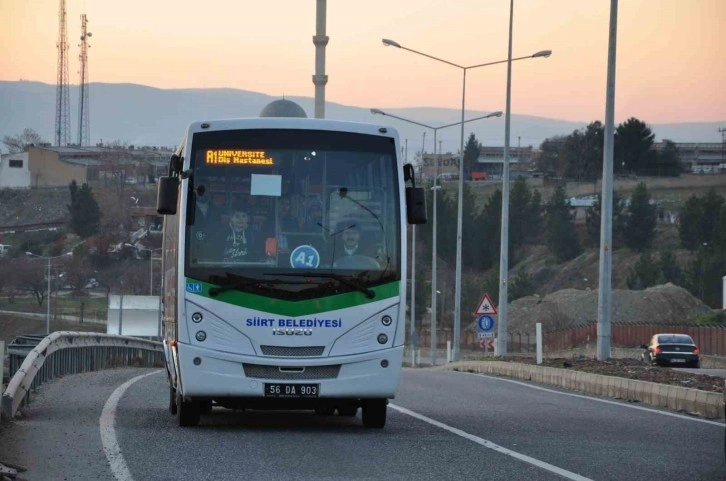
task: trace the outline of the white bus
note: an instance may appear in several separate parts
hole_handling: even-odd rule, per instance
[[[169,387],[169,407],[181,426],[195,426],[214,406],[237,409],[310,409],[321,415],[355,416],[360,407],[364,426],[381,428],[385,425],[387,400],[394,397],[399,383],[405,334],[406,223],[422,223],[426,221],[425,192],[415,185],[412,165],[402,165],[398,135],[394,129],[380,125],[302,118],[254,118],[191,123],[179,148],[171,158],[168,176],[159,179],[157,211],[165,217],[163,232],[163,331]]]

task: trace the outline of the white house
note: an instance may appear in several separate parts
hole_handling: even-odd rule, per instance
[[[5,154],[0,156],[0,189],[5,188],[29,188],[31,177],[28,163],[29,161],[28,152],[23,152],[19,153]]]

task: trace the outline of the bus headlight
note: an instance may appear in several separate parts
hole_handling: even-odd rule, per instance
[[[207,335],[205,331],[198,331],[195,336],[197,341],[202,342],[206,340]]]
[[[384,315],[381,320],[382,324],[385,326],[389,326],[391,325],[393,321],[391,316],[387,315]]]
[[[381,333],[381,334],[378,335],[377,340],[379,343],[380,344],[386,344],[388,340],[388,338],[386,334]]]
[[[192,314],[191,318],[194,323],[198,323],[202,321],[203,320],[203,316],[200,312],[196,312]]]

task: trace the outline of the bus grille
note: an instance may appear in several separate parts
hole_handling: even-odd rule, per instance
[[[333,379],[337,378],[342,365],[335,365],[296,367],[270,366],[266,365],[249,364],[245,363],[243,366],[245,376],[249,378],[292,380]]]
[[[288,357],[312,357],[321,356],[324,350],[325,346],[316,346],[294,347],[278,346],[260,345],[263,355],[267,356]]]

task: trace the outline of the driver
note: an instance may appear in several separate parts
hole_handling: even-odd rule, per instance
[[[342,251],[337,257],[333,265],[335,267],[346,268],[379,269],[380,265],[375,258],[377,252],[373,247],[361,242],[361,228],[358,222],[354,221],[345,221],[338,223],[335,233],[341,236],[342,242]]]

